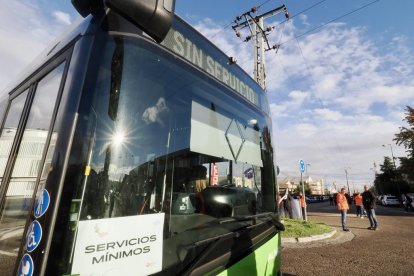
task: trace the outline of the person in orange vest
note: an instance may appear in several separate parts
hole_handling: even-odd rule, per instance
[[[344,231],[348,232],[349,230],[346,225],[346,218],[347,212],[349,209],[349,207],[347,199],[345,195],[346,188],[342,188],[340,193],[337,193],[336,200],[338,209],[341,213],[341,219],[343,231]]]
[[[299,195],[300,205],[302,210],[302,214],[303,220],[306,220],[305,210],[306,206],[306,199],[304,195],[300,192],[299,191]]]
[[[355,207],[356,205],[356,216],[361,218],[362,220],[363,216],[363,212],[362,205],[363,207],[362,199],[362,195],[358,192],[357,192],[354,197]]]

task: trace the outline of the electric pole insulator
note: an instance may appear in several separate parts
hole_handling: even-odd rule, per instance
[[[280,46],[281,45],[276,45],[278,44],[274,45],[264,51],[277,50],[278,50]]]

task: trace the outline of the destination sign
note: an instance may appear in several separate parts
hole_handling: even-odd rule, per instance
[[[256,92],[248,85],[233,74],[227,68],[232,65],[215,60],[212,56],[208,55],[204,49],[203,51],[203,46],[198,45],[183,34],[175,29],[171,29],[162,43],[163,45],[184,58],[202,70],[215,78],[230,87],[255,105],[259,106],[259,98]]]

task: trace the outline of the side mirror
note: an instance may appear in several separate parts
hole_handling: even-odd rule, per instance
[[[175,7],[175,0],[97,0],[71,0],[72,4],[79,13],[84,17],[104,8],[104,5],[110,8],[117,13],[139,27],[159,43],[164,39],[171,27],[174,15]]]
[[[92,0],[71,0],[72,4],[81,16],[84,17],[89,16],[87,15],[92,14],[99,9],[103,9],[103,3],[102,1]]]
[[[171,27],[175,8],[175,0],[104,0],[104,4],[128,20],[142,29],[159,43],[164,39]]]

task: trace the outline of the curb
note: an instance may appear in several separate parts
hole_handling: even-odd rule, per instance
[[[321,240],[325,239],[330,238],[336,234],[337,233],[336,229],[334,229],[330,232],[319,235],[315,235],[307,237],[289,238],[282,238],[282,244],[285,243],[290,243],[288,244],[295,243],[303,243]]]

